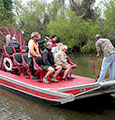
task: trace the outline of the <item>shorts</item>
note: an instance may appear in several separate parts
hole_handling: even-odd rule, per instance
[[[48,71],[48,68],[51,67],[55,69],[55,66],[54,65],[50,66],[46,65],[42,65],[40,66],[43,70]]]
[[[66,64],[61,64],[58,66],[62,66],[60,67],[65,68]]]

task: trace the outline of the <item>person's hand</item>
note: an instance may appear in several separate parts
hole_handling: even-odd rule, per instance
[[[96,56],[98,56],[96,57],[100,56],[99,52]]]
[[[44,38],[47,40],[51,39],[47,36]]]
[[[40,53],[37,57],[41,57]]]
[[[53,64],[56,66],[57,66],[57,64]]]

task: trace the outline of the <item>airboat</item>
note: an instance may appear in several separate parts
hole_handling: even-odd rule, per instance
[[[30,68],[28,62],[28,58],[27,54],[28,48],[26,45],[25,41],[22,36],[21,33],[16,30],[12,28],[6,27],[0,27],[0,86],[3,86],[7,88],[12,89],[21,93],[23,93],[26,95],[32,96],[40,100],[46,101],[54,105],[64,104],[70,102],[77,100],[104,94],[110,94],[114,92],[115,92],[115,81],[109,81],[100,83],[96,82],[96,79],[89,78],[75,75],[71,74],[72,80],[69,80],[65,81],[61,80],[63,76],[63,71],[56,77],[59,81],[59,83],[50,82],[50,84],[46,84],[43,82],[43,78],[46,73],[38,64],[38,62],[37,58],[33,58],[34,64],[34,70],[35,76],[39,78],[32,81],[31,77]],[[68,58],[68,62],[71,64],[73,69],[77,69],[77,65],[74,63]]]

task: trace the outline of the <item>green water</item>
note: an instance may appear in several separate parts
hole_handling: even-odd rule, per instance
[[[72,61],[74,62],[74,61],[78,63],[78,68],[77,69],[73,69],[72,72],[72,74],[78,75],[86,77],[95,78],[95,75],[91,66],[90,61],[95,59],[97,57],[93,54],[81,54],[79,55],[75,54],[77,55],[72,56],[74,55],[69,55]]]
[[[115,99],[114,97],[102,96],[85,99],[76,101],[72,103],[67,104],[60,106],[51,106],[47,104],[42,103],[39,101],[31,97],[23,95],[23,94],[12,91],[13,90],[5,89],[4,87],[0,87],[0,120],[114,120],[115,118]],[[78,75],[88,77],[95,78],[95,76],[92,69],[90,64],[90,60],[94,59],[96,55],[92,55],[88,54],[90,55],[77,55],[71,56],[72,61],[77,61],[78,65],[78,68],[72,71],[72,73]]]

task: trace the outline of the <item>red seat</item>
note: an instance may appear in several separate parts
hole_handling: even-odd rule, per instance
[[[12,56],[13,58],[13,54],[17,52],[15,51],[14,47],[10,46],[5,46],[4,49],[6,56],[11,58]]]
[[[28,55],[29,54],[25,53],[23,55],[22,53],[23,66],[27,71],[28,76],[29,74],[29,80],[31,78],[30,65],[29,67],[28,59]]]
[[[24,76],[24,70],[22,57],[22,53],[16,53],[14,54],[13,55],[13,60],[14,64],[13,69],[14,73],[17,69],[18,70],[17,74],[20,75],[22,72]]]
[[[76,69],[77,67],[77,63],[73,63],[67,55],[67,60],[69,64],[71,64],[72,69]]]
[[[41,60],[39,57],[33,57],[34,71],[36,76],[39,76],[40,80],[42,81],[42,80],[46,73],[46,71],[45,71],[39,66],[41,63],[40,64]]]
[[[20,53],[27,53],[28,51],[28,46],[20,46]]]

